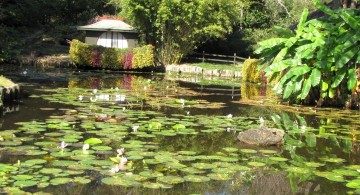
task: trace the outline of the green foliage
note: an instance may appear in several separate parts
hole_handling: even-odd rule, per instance
[[[260,60],[256,59],[246,59],[242,66],[242,80],[246,82],[257,83],[261,83],[261,79],[262,79],[261,75],[261,71],[257,70],[259,63],[260,65]]]
[[[128,69],[139,68],[143,68],[153,66],[153,50],[151,45],[145,45],[145,46],[132,49],[109,48],[105,48],[101,46],[91,45],[86,44],[74,39],[71,44],[70,51],[69,49],[70,56],[70,60],[74,63],[80,66],[119,70]]]
[[[178,63],[182,57],[192,52],[199,43],[214,37],[221,38],[232,30],[232,26],[238,21],[240,10],[242,5],[242,1],[231,1],[223,0],[219,1],[211,0],[198,0],[190,1],[168,0],[111,0],[110,2],[119,6],[122,10],[121,15],[132,22],[139,30],[145,33],[147,42],[156,47],[157,57],[162,64],[169,64]]]
[[[256,52],[264,58],[263,64],[270,64],[265,68],[266,76],[275,76],[282,73],[281,79],[274,88],[278,93],[282,93],[284,99],[300,100],[309,99],[309,93],[313,91],[312,97],[331,99],[335,97],[344,101],[344,97],[346,97],[356,85],[356,76],[355,72],[359,65],[358,59],[360,55],[360,49],[359,45],[360,35],[360,16],[359,18],[360,11],[355,9],[345,9],[331,10],[327,7],[319,2],[315,0],[315,6],[330,15],[328,18],[315,19],[305,22],[309,12],[305,9],[301,18],[295,35],[290,37],[288,35],[283,38],[273,38],[259,43],[260,47]]]
[[[71,46],[69,51],[70,55],[69,54],[70,59],[72,62],[81,66],[89,65],[92,64],[92,54],[89,45],[82,42],[78,40],[74,39],[71,43]]]
[[[132,68],[136,69],[138,68],[142,68],[150,66],[153,66],[154,55],[153,52],[153,47],[150,45],[146,45],[146,46],[135,48],[134,47],[133,53]]]

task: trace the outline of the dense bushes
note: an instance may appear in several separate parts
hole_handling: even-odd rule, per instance
[[[147,67],[154,66],[153,61],[154,57],[152,45],[147,45],[140,47],[132,49],[106,48],[102,47],[103,46],[90,45],[83,43],[78,40],[73,40],[71,44],[70,51],[70,57],[71,61],[81,67],[103,68],[106,69],[120,70],[139,69]]]
[[[247,82],[256,83],[261,83],[262,81],[262,77],[261,72],[257,70],[258,66],[260,63],[260,61],[256,59],[246,59],[242,66],[242,80]]]

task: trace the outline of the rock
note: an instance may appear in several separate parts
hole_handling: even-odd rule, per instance
[[[274,145],[278,145],[283,143],[284,131],[280,129],[263,127],[258,128],[254,129],[249,129],[243,132],[239,132],[238,139],[242,142],[253,145],[266,146]]]

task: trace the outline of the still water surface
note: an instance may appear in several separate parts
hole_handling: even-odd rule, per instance
[[[182,77],[165,75],[111,73],[107,72],[86,72],[70,70],[27,68],[27,75],[17,68],[0,67],[0,73],[5,75],[20,83],[24,96],[20,102],[6,106],[0,119],[0,134],[2,138],[0,154],[0,183],[4,192],[19,193],[17,190],[34,193],[39,192],[53,194],[297,194],[342,194],[356,191],[360,186],[360,163],[359,146],[360,120],[359,111],[348,111],[332,109],[317,109],[298,106],[294,107],[278,105],[270,91],[263,86],[249,86],[233,79],[223,81],[216,78]],[[282,146],[262,148],[239,143],[236,137],[239,132],[259,126],[259,117],[265,118],[267,126],[280,128],[286,131],[285,141]],[[126,151],[125,156],[129,161],[124,169],[114,174],[108,171],[116,165],[111,159],[117,156],[116,150],[123,147]],[[99,138],[103,143],[91,145],[88,153],[84,153],[81,149],[85,141],[90,138]],[[59,146],[63,140],[68,146],[62,150]]]

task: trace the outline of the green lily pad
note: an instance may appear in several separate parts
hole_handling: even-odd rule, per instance
[[[146,188],[154,189],[158,189],[163,188],[164,184],[159,183],[145,182],[144,184],[143,182],[143,186]]]
[[[100,144],[103,142],[98,138],[90,138],[86,140],[83,142],[86,144],[93,145]]]
[[[239,149],[237,148],[230,147],[221,148],[225,151],[231,153],[239,151]]]
[[[286,171],[294,173],[302,174],[306,174],[310,172],[311,171],[307,168],[303,168],[301,167],[289,166],[291,167],[287,167],[286,170]]]
[[[82,184],[86,184],[91,182],[91,180],[87,178],[81,177],[76,177],[72,180],[75,182]]]
[[[53,168],[44,168],[39,171],[39,172],[43,174],[57,174],[63,171],[61,170],[63,169]]]
[[[213,169],[217,167],[217,165],[208,163],[196,163],[192,164],[193,167],[199,169]]]
[[[205,176],[195,175],[188,175],[184,177],[185,181],[194,182],[205,182],[210,181],[210,178]]]
[[[233,176],[232,174],[224,173],[211,173],[207,175],[210,179],[215,180],[223,181],[230,180],[231,180]]]
[[[351,188],[360,189],[360,179],[356,179],[352,180],[347,183],[346,184],[347,187]]]
[[[12,176],[12,178],[18,181],[25,180],[30,180],[34,178],[33,176],[29,175],[14,175],[16,176]]]
[[[270,160],[280,162],[284,162],[289,160],[287,158],[279,157],[269,157]]]
[[[25,187],[29,187],[34,186],[38,184],[38,181],[30,180],[18,180],[20,181],[16,181],[14,184],[14,185],[19,187],[21,188]]]
[[[182,177],[174,176],[162,176],[164,177],[159,177],[158,176],[157,181],[160,182],[168,184],[177,184],[181,183],[185,181]]]
[[[258,152],[256,150],[250,149],[241,149],[240,152],[248,154],[255,154]]]
[[[267,165],[265,163],[261,162],[248,162],[248,165],[256,167],[261,167]]]
[[[317,168],[326,165],[324,163],[312,162],[305,162],[305,165],[309,167]]]
[[[92,149],[98,151],[108,151],[112,150],[112,148],[108,146],[93,146]]]
[[[323,177],[331,181],[339,182],[343,182],[345,181],[345,177],[344,179],[343,175],[338,174],[331,172],[325,172],[315,171],[314,174],[318,176]]]

